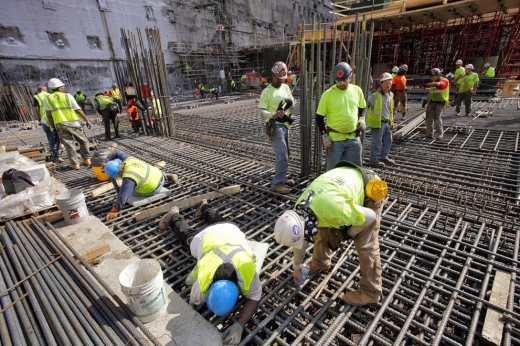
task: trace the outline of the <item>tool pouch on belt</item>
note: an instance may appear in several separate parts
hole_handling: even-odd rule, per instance
[[[270,119],[267,123],[266,121],[266,135],[269,137],[273,137],[275,133],[275,128],[276,124],[274,119]]]
[[[347,234],[348,230],[348,228],[344,228],[343,230],[336,228],[331,228],[328,243],[328,247],[333,251],[334,251],[341,247],[343,241],[349,238]]]

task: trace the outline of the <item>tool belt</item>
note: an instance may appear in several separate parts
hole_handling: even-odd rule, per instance
[[[333,133],[338,133],[345,134],[349,135],[354,134],[358,131],[356,130],[351,132],[345,133],[340,132],[332,128],[328,127],[326,129],[327,134],[332,132]]]

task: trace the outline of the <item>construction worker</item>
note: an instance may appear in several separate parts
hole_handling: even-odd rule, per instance
[[[200,92],[201,98],[202,99],[204,99],[204,94],[205,88],[201,80],[198,85],[198,88]]]
[[[449,80],[443,77],[440,69],[435,68],[430,71],[432,82],[425,84],[425,87],[429,88],[429,92],[428,103],[426,111],[426,120],[425,118],[426,131],[425,138],[433,138],[433,129],[435,126],[436,138],[439,139],[443,138],[442,118],[441,117],[445,107],[449,105]]]
[[[486,63],[485,65],[484,63],[484,69],[481,74],[481,75],[486,77],[491,78],[495,77],[495,68],[490,65],[490,63]]]
[[[454,75],[455,75],[454,85],[458,85],[458,80],[464,76],[465,74],[465,68],[463,67],[463,63],[460,59],[456,61],[456,67]]]
[[[139,115],[139,111],[137,107],[135,105],[135,98],[133,98],[129,100],[128,101],[126,109],[130,121],[135,134],[139,134],[142,127]]]
[[[230,83],[231,89],[234,94],[236,91],[236,84],[234,80],[231,80]]]
[[[275,62],[271,70],[272,76],[272,83],[267,86],[261,93],[258,107],[260,110],[260,115],[265,119],[266,123],[274,125],[274,134],[270,138],[270,142],[275,154],[275,170],[270,189],[278,193],[285,194],[290,193],[290,189],[284,185],[294,185],[294,180],[287,178],[289,158],[289,129],[292,122],[289,116],[290,112],[294,105],[294,99],[288,85],[284,82],[287,78],[287,66],[282,61]]]
[[[116,102],[119,107],[119,109],[118,113],[122,111],[122,98],[120,90],[117,88],[117,84],[114,82],[112,85],[111,89],[109,90],[109,94],[108,96],[112,97],[112,99]]]
[[[293,76],[291,71],[289,71],[288,74],[287,83],[290,85],[292,85],[292,82]]]
[[[215,98],[217,100],[219,100],[219,89],[216,87],[210,89],[210,93],[212,94],[212,99]]]
[[[277,220],[274,227],[275,239],[280,244],[293,247],[294,284],[299,284],[303,282],[301,267],[303,263],[308,243],[314,243],[312,258],[309,271],[310,275],[320,270],[329,271],[333,252],[337,250],[345,240],[352,239],[359,256],[361,278],[359,284],[359,290],[348,292],[341,297],[350,305],[360,306],[379,301],[382,294],[382,272],[378,237],[383,200],[387,193],[387,185],[371,170],[357,166],[349,162],[341,161],[335,167],[315,179],[302,194],[296,202],[294,209],[285,211]]]
[[[128,102],[131,99],[135,99],[137,96],[137,91],[133,84],[134,83],[130,80],[129,79],[127,83],[125,86],[124,90],[125,96]]]
[[[112,208],[106,217],[106,220],[115,219],[126,204],[128,199],[132,194],[144,197],[155,195],[161,190],[165,182],[176,182],[179,177],[175,174],[163,173],[156,167],[136,158],[131,156],[124,152],[119,150],[112,150],[104,160],[102,165],[106,174],[113,179],[118,178],[122,178],[122,183],[116,199]]]
[[[364,110],[366,106],[365,99],[361,88],[353,84],[349,84],[353,74],[353,71],[349,64],[340,61],[335,67],[333,73],[334,73],[335,85],[326,90],[322,95],[319,103],[316,115],[316,122],[320,130],[323,146],[327,149],[326,162],[326,171],[332,170],[339,161],[348,161],[360,166],[362,165],[362,144],[359,136],[360,132],[365,130],[365,121],[363,115]],[[324,117],[327,119],[327,127],[325,127]]]
[[[91,124],[71,94],[65,92],[64,83],[60,80],[56,78],[51,78],[48,83],[48,86],[53,92],[44,98],[44,107],[50,128],[55,128],[59,137],[65,148],[73,169],[80,169],[80,165],[74,141],[78,141],[80,148],[80,153],[83,160],[82,165],[90,166],[90,157],[88,141],[84,133],[80,119],[84,119],[89,130],[91,128]]]
[[[388,157],[392,142],[393,117],[394,99],[394,94],[390,91],[392,84],[392,78],[391,74],[385,72],[380,77],[380,88],[375,92],[369,95],[367,102],[368,113],[366,117],[366,123],[371,129],[372,138],[371,141],[369,166],[376,167],[384,167],[385,165],[394,165],[396,162]]]
[[[296,86],[298,81],[298,75],[294,73],[293,74],[292,83],[291,83],[293,90]]]
[[[85,111],[85,102],[86,96],[82,93],[80,89],[77,89],[75,94],[74,97],[76,101],[81,108],[84,113]]]
[[[174,207],[162,217],[159,223],[160,230],[170,230],[176,235],[185,250],[190,253],[197,260],[197,264],[191,273],[186,277],[186,284],[191,287],[190,304],[201,306],[205,301],[208,309],[218,316],[222,316],[231,312],[238,298],[239,293],[244,296],[246,300],[235,323],[225,330],[222,336],[224,344],[239,344],[242,337],[243,327],[251,318],[257,310],[262,293],[262,285],[256,270],[255,257],[247,243],[244,234],[234,223],[224,222],[223,218],[213,209],[208,205],[206,200],[203,199],[195,213],[195,217],[204,218],[207,227],[196,229],[191,229],[179,211],[179,207]]]
[[[397,66],[395,66],[392,68],[392,72],[391,75],[393,79],[395,76],[396,76],[399,69]]]
[[[162,108],[161,101],[155,97],[154,92],[151,92],[152,103],[154,114],[157,115],[161,116],[162,114]]]
[[[479,78],[477,73],[473,72],[474,68],[473,64],[469,64],[465,66],[465,75],[460,78],[458,82],[458,92],[456,100],[456,115],[460,117],[460,109],[462,101],[464,100],[465,109],[466,113],[465,115],[469,117],[471,114],[471,108],[472,96],[476,94],[476,91],[478,86]]]
[[[118,106],[116,102],[110,96],[106,96],[99,92],[95,95],[94,102],[94,106],[96,110],[102,117],[105,129],[105,140],[109,141],[111,138],[110,121],[114,125],[115,138],[119,138],[119,120],[117,116],[118,112]]]
[[[391,91],[394,93],[395,103],[394,113],[399,108],[402,114],[402,120],[406,119],[407,105],[407,83],[405,75],[408,70],[408,65],[404,64],[399,67],[396,77],[393,77]],[[394,116],[395,119],[395,113]]]
[[[57,162],[55,161],[63,162],[63,160],[59,157],[57,141],[55,140],[53,130],[49,125],[47,115],[44,109],[44,100],[49,94],[46,87],[43,85],[39,85],[37,89],[37,93],[34,97],[33,105],[35,114],[41,125],[46,135],[51,153],[50,161]]]

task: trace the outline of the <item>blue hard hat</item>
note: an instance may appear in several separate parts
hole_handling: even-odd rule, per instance
[[[212,312],[218,316],[222,316],[230,312],[234,306],[238,298],[238,289],[237,285],[232,282],[228,280],[219,280],[211,285],[208,294],[206,301],[208,307]]]
[[[122,163],[123,162],[119,159],[115,159],[110,161],[109,161],[104,168],[105,172],[109,177],[114,178],[117,176],[120,170]]]

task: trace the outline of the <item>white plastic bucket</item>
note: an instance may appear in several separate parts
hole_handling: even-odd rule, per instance
[[[56,197],[56,202],[58,206],[61,211],[66,223],[71,224],[77,224],[83,222],[87,218],[88,214],[88,210],[85,203],[85,197],[83,193],[79,190],[74,189],[63,192]]]
[[[163,279],[163,275],[160,264],[156,260],[150,259],[145,259],[131,264],[124,268],[119,277],[122,292],[126,295],[128,303],[127,304],[130,309],[144,324],[153,321],[161,314],[166,311],[167,305],[167,298],[165,295]]]

